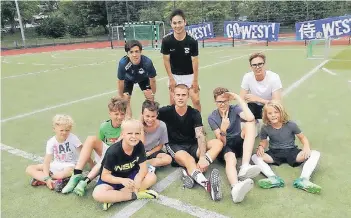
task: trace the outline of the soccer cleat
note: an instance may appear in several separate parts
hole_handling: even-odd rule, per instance
[[[83,180],[80,180],[76,187],[73,190],[74,193],[79,196],[84,196],[85,194],[86,188],[88,185],[87,181]]]
[[[249,178],[242,181],[240,181],[232,187],[231,193],[233,202],[235,203],[239,203],[242,202],[248,192],[253,188],[254,184],[253,180]]]
[[[67,185],[62,189],[62,193],[64,194],[72,192],[73,190],[79,182],[79,181],[83,179],[83,175],[81,174],[75,174],[77,175],[72,175],[69,180]]]
[[[261,171],[260,172],[260,168],[256,165],[248,165],[246,166],[241,166],[240,170],[238,174],[238,179],[242,181],[248,178],[253,178],[259,175]]]
[[[278,188],[280,187],[284,187],[285,185],[284,180],[277,176],[273,176],[263,179],[259,180],[258,183],[258,184],[261,188],[266,189],[278,187]]]
[[[207,183],[207,190],[211,195],[212,200],[217,201],[221,200],[222,199],[222,195],[220,183],[220,174],[218,170],[217,169],[213,169],[211,172],[209,179],[209,180]]]
[[[115,203],[102,203],[102,210],[106,211],[107,210]]]
[[[138,191],[140,192],[136,193],[137,197],[137,199],[155,199],[159,198],[159,194],[156,192],[152,190],[145,190],[143,191]]]
[[[57,192],[61,192],[63,188],[64,187],[66,186],[70,178],[68,177],[69,178],[60,179],[55,181],[54,184],[54,190]]]
[[[38,180],[37,180],[34,178],[32,178],[30,182],[30,185],[33,186],[42,186],[46,185],[46,183],[42,181]]]
[[[182,178],[181,178],[183,182],[183,187],[186,188],[190,189],[194,187],[194,183],[195,183],[193,178],[190,176],[188,174],[185,169],[181,169],[182,173]]]
[[[304,178],[298,178],[293,182],[293,186],[296,188],[301,189],[310,193],[316,194],[321,192],[321,187],[315,184]]]

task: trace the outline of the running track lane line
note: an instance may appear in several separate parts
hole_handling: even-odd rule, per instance
[[[106,92],[83,98],[68,102],[53,106],[51,106],[44,108],[36,110],[26,113],[3,119],[2,118],[1,123],[4,123],[8,121],[20,119],[25,117],[33,115],[39,113],[43,112],[62,107],[70,105],[84,101],[90,100],[96,98],[114,93],[118,92],[117,91],[116,88],[115,90]],[[248,54],[244,55],[236,57],[226,60],[214,63],[214,64],[207,65],[199,68],[199,69],[203,69],[214,66],[234,60],[249,56],[251,54]],[[164,77],[157,79],[157,81],[161,81],[166,79],[169,77]]]

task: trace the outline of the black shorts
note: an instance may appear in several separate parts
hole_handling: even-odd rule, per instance
[[[124,80],[124,88],[123,93],[129,93],[127,94],[132,95],[133,89],[135,83],[131,81]],[[140,82],[138,82],[138,84],[141,90],[143,91],[149,89],[151,89],[150,84],[150,83],[149,79],[145,79],[147,80],[144,80]]]
[[[197,154],[198,146],[197,144],[180,145],[178,144],[169,144],[165,146],[168,154],[172,157],[173,161],[171,162],[175,162],[175,154],[179,151],[185,151],[191,155],[197,162],[198,160]]]
[[[220,153],[219,152],[218,158],[221,162],[225,162],[224,155],[229,152],[233,152],[235,154],[236,158],[242,157],[243,151],[243,145],[244,139],[241,138],[241,134],[239,134],[232,138],[227,138],[227,142]]]
[[[253,114],[256,120],[257,119],[262,119],[262,115],[263,105],[259,105],[256,103],[248,103],[248,106],[251,111]]]
[[[158,154],[164,153],[165,155],[165,152],[161,150],[156,152],[155,152],[151,155],[147,157],[147,160],[149,160],[157,157]]]
[[[297,155],[300,153],[301,149],[297,148],[283,149],[270,149],[266,151],[266,155],[267,154],[272,157],[272,158],[274,162],[273,164],[278,166],[282,164],[283,163],[288,163],[290,166],[295,167],[301,165],[302,162],[297,162],[296,159]]]

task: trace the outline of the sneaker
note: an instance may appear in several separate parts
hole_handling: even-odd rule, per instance
[[[137,199],[155,199],[159,198],[159,194],[156,192],[152,190],[143,190],[145,191],[140,191],[135,195],[137,195]]]
[[[321,187],[315,184],[304,178],[298,178],[293,182],[293,186],[296,188],[301,189],[310,193],[316,194],[321,192]]]
[[[256,165],[248,165],[244,167],[242,165],[238,174],[239,181],[240,180],[242,181],[248,178],[253,178],[259,175],[261,171],[260,172],[260,168]]]
[[[195,183],[193,178],[192,177],[188,175],[187,171],[184,169],[182,169],[182,178],[181,178],[183,182],[183,187],[186,188],[190,189],[194,187],[194,183]]]
[[[148,172],[153,173],[155,173],[156,168],[153,166],[149,164],[147,164]]]
[[[217,201],[221,200],[222,199],[222,195],[220,183],[220,174],[218,170],[217,169],[213,169],[211,172],[208,183],[207,184],[207,191],[209,191],[211,195],[212,200]]]
[[[253,180],[249,178],[243,181],[239,181],[234,187],[232,187],[231,193],[233,202],[235,203],[239,203],[242,202],[248,192],[253,188],[254,184]]]
[[[70,178],[68,177],[69,178],[60,179],[55,181],[54,184],[54,190],[57,192],[61,192],[62,190],[67,184]]]
[[[278,188],[280,187],[284,187],[285,185],[284,180],[277,176],[272,176],[264,179],[262,179],[258,181],[258,185],[262,188],[266,189],[278,187]]]
[[[83,180],[80,180],[76,187],[73,190],[74,193],[79,196],[84,196],[85,194],[86,188],[88,185],[87,181]]]
[[[72,175],[69,180],[68,184],[62,189],[62,193],[64,194],[72,192],[73,190],[79,182],[79,181],[83,179],[83,175],[81,174],[75,174],[77,175]]]
[[[102,206],[102,210],[106,211],[107,210],[115,203],[103,203]]]
[[[38,180],[37,180],[34,178],[32,178],[30,182],[30,185],[33,186],[42,186],[46,185],[46,183],[42,181]]]

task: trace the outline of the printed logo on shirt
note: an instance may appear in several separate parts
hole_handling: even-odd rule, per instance
[[[175,49],[170,49],[171,52],[175,51]]]
[[[117,142],[118,138],[109,138],[108,141],[109,144],[115,144],[113,143]]]
[[[184,48],[185,52],[185,54],[188,54],[190,52],[190,48]]]
[[[125,70],[128,70],[132,65],[132,63],[130,62],[125,66]]]
[[[69,142],[64,143],[66,144],[55,144],[53,148],[54,154],[57,160],[58,159],[60,161],[70,160],[74,158],[73,157],[72,154],[69,154],[73,151],[70,149]]]
[[[114,168],[114,169],[116,172],[121,171],[127,171],[133,168],[138,160],[139,160],[139,157],[136,158],[136,159],[129,163],[128,163],[121,165],[116,165]]]
[[[143,74],[145,73],[144,69],[142,68],[140,68],[138,73],[142,75]]]

